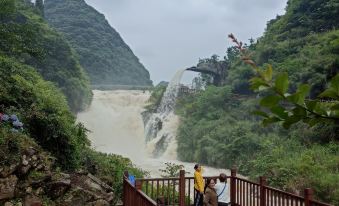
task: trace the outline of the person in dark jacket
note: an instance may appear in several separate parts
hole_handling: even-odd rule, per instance
[[[203,201],[204,205],[205,206],[218,206],[218,201],[216,192],[214,188],[215,184],[215,182],[214,180],[209,178],[208,180],[207,178],[205,193]]]

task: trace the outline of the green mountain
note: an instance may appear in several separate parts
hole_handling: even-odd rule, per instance
[[[311,128],[300,122],[288,130],[283,129],[280,125],[273,125],[265,127],[261,124],[260,117],[250,114],[258,108],[260,96],[266,96],[270,94],[262,92],[257,95],[250,89],[248,81],[254,75],[253,68],[244,63],[240,58],[239,52],[235,47],[227,48],[226,58],[221,61],[213,57],[206,60],[221,64],[225,61],[231,66],[227,69],[226,84],[222,87],[209,86],[203,91],[190,95],[183,95],[177,105],[177,112],[181,120],[177,136],[178,146],[178,157],[184,161],[192,161],[210,165],[229,168],[236,165],[240,173],[246,175],[255,180],[262,175],[267,176],[269,185],[293,192],[301,191],[305,188],[310,187],[314,189],[316,198],[334,205],[339,205],[339,175],[338,171],[339,139],[339,122],[320,124]],[[310,98],[315,98],[326,86],[331,78],[339,71],[339,0],[289,0],[286,9],[286,14],[268,22],[267,28],[263,36],[249,45],[245,45],[251,56],[260,67],[271,63],[274,75],[283,72],[288,72],[290,87],[290,93],[296,91],[297,86],[303,83],[308,83],[312,86]],[[200,81],[205,81],[201,76]]]
[[[0,124],[0,187],[6,190],[0,192],[0,205],[64,205],[70,204],[91,205],[102,204],[114,206],[121,196],[122,187],[120,182],[124,171],[129,170],[138,176],[142,176],[142,172],[134,167],[129,159],[113,154],[105,154],[92,150],[87,135],[88,130],[81,124],[76,122],[76,118],[70,110],[76,111],[86,106],[91,99],[92,94],[89,88],[89,82],[72,49],[63,36],[51,28],[42,18],[43,14],[40,0],[35,5],[27,0],[1,0],[0,5]],[[111,187],[108,192],[106,187],[98,192],[98,186],[87,187],[76,182],[92,181],[87,172],[102,180]],[[61,182],[68,182],[66,187],[54,187]],[[80,175],[74,171],[85,171]]]
[[[89,74],[92,84],[142,85],[151,85],[152,83],[148,72],[133,53],[131,49],[126,45],[120,35],[110,26],[105,17],[93,8],[86,4],[85,0],[45,0],[45,15],[48,22],[64,34],[75,49],[79,55],[81,64]]]
[[[276,71],[283,72],[287,71],[296,89],[297,83],[309,83],[313,85],[311,97],[316,97],[324,88],[329,79],[339,72],[339,0],[330,0],[326,1],[320,0],[289,0],[286,10],[286,14],[270,21],[267,26],[267,29],[263,37],[259,39],[259,43],[255,47],[256,61],[261,65],[265,63],[270,63],[274,67]]]
[[[69,107],[75,112],[85,108],[90,103],[92,95],[89,85],[89,80],[83,69],[80,65],[74,51],[63,36],[48,25],[46,21],[41,16],[41,11],[30,3],[22,3],[25,1],[12,1],[12,4],[15,5],[14,9],[6,10],[1,9],[2,13],[0,21],[0,34],[1,38],[0,43],[0,55],[13,58],[18,62],[34,67],[43,77],[46,80],[55,83],[65,95],[67,99]]]

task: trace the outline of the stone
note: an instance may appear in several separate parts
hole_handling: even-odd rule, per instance
[[[0,173],[0,177],[5,178],[13,174],[16,170],[18,166],[18,164],[12,164],[9,166],[5,166],[1,167]]]
[[[9,199],[13,198],[15,194],[15,188],[17,184],[18,178],[14,175],[12,175],[6,178],[0,179],[0,200]]]
[[[34,156],[32,155],[36,154],[36,149],[32,147],[30,147],[24,152],[29,156]]]
[[[66,193],[69,188],[71,187],[71,183],[70,176],[67,174],[62,174],[62,178],[61,178],[50,183],[48,183],[47,188],[47,192],[49,196],[53,198],[57,198],[61,196]]]
[[[7,202],[3,205],[6,206],[14,206],[13,203],[9,202]]]
[[[106,201],[101,199],[99,200],[98,200],[92,203],[88,204],[88,206],[109,206],[110,204]]]
[[[25,201],[24,205],[27,206],[42,206],[43,204],[40,198],[37,197],[33,195],[28,195],[25,197]]]
[[[31,169],[31,165],[26,165],[28,166],[22,166],[19,171],[20,174],[23,175],[27,174],[30,169]]]
[[[32,187],[27,187],[26,189],[26,193],[29,194],[33,193],[32,192]]]
[[[42,187],[38,187],[40,188],[36,189],[35,193],[34,191],[35,195],[37,195],[38,196],[44,193],[44,191]]]

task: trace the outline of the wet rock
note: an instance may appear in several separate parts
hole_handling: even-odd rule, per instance
[[[14,175],[12,175],[6,178],[0,179],[0,200],[9,199],[13,198],[15,194],[15,188],[17,184],[18,178]]]

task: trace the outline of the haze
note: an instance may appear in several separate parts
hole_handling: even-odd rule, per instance
[[[251,38],[255,39],[261,36],[265,29],[267,21],[276,17],[277,14],[283,15],[287,0],[86,0],[87,3],[105,15],[111,26],[117,30],[125,41],[144,65],[148,69],[155,84],[162,80],[169,81],[177,69],[193,66],[198,62],[199,58],[205,58],[215,54],[224,57],[227,47],[231,46],[231,42],[227,38],[227,34],[234,33],[240,40],[245,41]],[[186,83],[192,79],[193,74],[188,73],[183,77]]]

